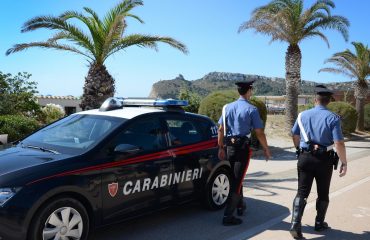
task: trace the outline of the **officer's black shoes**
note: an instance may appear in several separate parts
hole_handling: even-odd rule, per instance
[[[239,225],[242,223],[242,220],[238,218],[231,216],[233,217],[225,217],[223,218],[223,222],[222,222],[224,226],[228,226]]]
[[[242,206],[238,206],[237,209],[237,215],[239,216],[243,216],[245,211],[246,211],[246,204],[243,202]]]
[[[326,222],[319,222],[315,221],[315,228],[314,226],[315,231],[319,231],[318,232],[326,230],[330,228]]]
[[[299,222],[296,222],[292,223],[290,230],[290,233],[294,239],[304,239],[302,234],[301,227],[301,223]]]

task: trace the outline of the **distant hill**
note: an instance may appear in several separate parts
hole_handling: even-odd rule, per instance
[[[235,82],[247,80],[255,80],[254,87],[254,95],[285,95],[285,79],[282,78],[268,77],[256,75],[250,75],[238,73],[216,72],[210,72],[200,79],[190,81],[185,79],[181,74],[173,80],[162,80],[153,84],[149,97],[154,98],[177,98],[181,89],[188,89],[193,92],[197,93],[203,97],[214,91],[230,89],[235,89]],[[307,81],[303,80],[301,86],[301,90],[300,94],[313,94],[314,86],[319,83],[312,81]],[[342,82],[340,83],[336,83],[324,84],[327,86],[335,90],[347,90],[353,88],[352,83],[354,82]]]

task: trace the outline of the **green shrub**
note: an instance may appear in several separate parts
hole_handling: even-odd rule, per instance
[[[26,117],[19,115],[2,115],[4,116],[0,116],[0,134],[8,134],[8,142],[10,142],[18,140],[23,138],[36,130],[40,127],[39,123],[34,119]]]
[[[356,124],[358,116],[354,107],[348,103],[344,102],[332,102],[328,105],[328,109],[339,115],[341,118],[341,122],[343,133],[348,134],[354,132],[356,128]]]
[[[364,110],[364,121],[365,129],[370,130],[370,103],[369,103],[365,105]]]
[[[199,108],[199,114],[207,115],[209,117],[214,121],[217,123],[221,115],[223,106],[226,104],[236,100],[239,96],[237,92],[232,90],[229,90],[225,91],[220,91],[214,92],[205,97],[201,102]]]
[[[47,104],[46,106],[41,109],[42,113],[42,121],[47,124],[48,124],[60,119],[60,118],[64,117],[65,113],[63,108],[62,107],[62,106],[54,104],[50,103],[52,104]]]
[[[183,108],[185,111],[194,113],[198,113],[199,109],[200,101],[201,103],[201,98],[198,94],[187,89],[181,89],[179,94],[178,99],[185,100],[187,100],[189,105]]]
[[[250,103],[258,108],[259,114],[261,118],[262,122],[263,120],[264,125],[266,124],[267,116],[267,110],[266,106],[264,102],[254,97],[253,96],[250,100]]]

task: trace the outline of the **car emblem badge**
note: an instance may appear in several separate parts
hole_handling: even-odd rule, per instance
[[[118,183],[110,183],[112,184],[108,184],[108,190],[111,197],[115,197],[118,191]]]

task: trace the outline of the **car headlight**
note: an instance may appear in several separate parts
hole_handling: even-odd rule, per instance
[[[21,188],[0,188],[0,207],[1,207],[17,193],[20,189]]]

